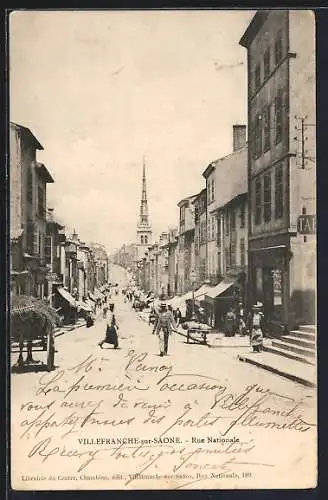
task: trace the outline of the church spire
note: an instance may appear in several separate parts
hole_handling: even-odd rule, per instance
[[[139,226],[149,226],[148,202],[147,200],[146,179],[146,174],[145,159],[143,156],[143,160],[142,181],[142,192],[140,208]]]
[[[146,170],[145,159],[143,156],[142,175],[142,190],[140,208],[139,218],[137,226],[137,254],[138,258],[143,258],[147,251],[148,247],[151,243],[152,235],[152,229],[149,221],[148,204],[146,182]]]

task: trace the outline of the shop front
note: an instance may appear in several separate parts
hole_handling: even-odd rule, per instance
[[[229,279],[225,279],[217,285],[211,288],[206,292],[205,299],[205,312],[207,320],[207,324],[212,327],[221,330],[224,326],[225,318],[226,314],[231,307],[233,307],[236,301],[235,282]]]
[[[255,302],[259,301],[263,303],[264,314],[270,335],[280,335],[285,333],[293,324],[289,301],[289,294],[290,266],[291,254],[287,237],[285,239],[281,238],[278,245],[271,244],[260,246],[263,241],[257,241],[257,248],[250,248],[249,255],[249,267],[250,271],[249,288],[250,308]]]

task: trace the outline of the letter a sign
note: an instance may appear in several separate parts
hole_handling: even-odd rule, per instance
[[[302,215],[298,217],[298,232],[305,235],[310,234],[315,234],[316,232],[316,216],[314,215]]]

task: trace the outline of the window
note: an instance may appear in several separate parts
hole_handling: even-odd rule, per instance
[[[214,179],[212,179],[211,194],[211,201],[213,202],[215,197],[214,190]]]
[[[275,141],[277,145],[282,139],[282,100],[283,102],[282,94],[282,90],[280,89],[276,97],[275,102]]]
[[[142,234],[141,239],[141,243],[143,246],[144,242],[144,238]]]
[[[210,180],[207,180],[207,204],[210,204],[211,202],[211,196],[210,198],[211,193],[210,184]]]
[[[44,217],[45,215],[45,211],[44,194],[44,190],[42,186],[38,186],[38,213],[40,217]]]
[[[220,249],[221,246],[221,225],[223,221],[222,218],[222,216],[220,215],[217,220],[217,244]]]
[[[245,240],[246,239],[242,238],[240,240],[240,264],[241,266],[245,266]]]
[[[282,217],[283,215],[283,172],[282,165],[278,165],[276,168],[275,173],[275,218],[278,219]]]
[[[271,174],[269,173],[264,176],[264,221],[268,223],[271,219]]]
[[[244,228],[245,226],[245,206],[243,203],[240,209],[240,228]]]
[[[199,220],[199,206],[197,205],[195,206],[194,215],[195,223],[197,224]]]
[[[255,90],[256,90],[260,87],[261,83],[261,76],[260,65],[259,63],[256,67],[255,72]]]
[[[208,220],[207,229],[207,240],[210,240],[211,236],[211,224],[210,220]]]
[[[27,174],[27,202],[31,204],[33,203],[33,176],[31,167],[28,167]]]
[[[269,105],[265,107],[263,114],[263,119],[264,139],[264,143],[263,148],[264,152],[268,151],[270,148],[270,121],[271,123],[270,105]]]
[[[231,241],[230,250],[231,254],[230,261],[230,265],[232,266],[236,265],[236,243],[235,241]]]
[[[283,32],[279,31],[276,37],[275,44],[275,65],[278,65],[280,62],[282,58],[282,33]]]
[[[230,216],[231,224],[231,231],[234,231],[236,228],[236,215],[235,211],[232,211]]]
[[[183,207],[180,207],[180,222],[184,222],[185,218],[185,206],[181,206]]]
[[[230,254],[229,247],[225,247],[225,251],[226,265],[228,268],[230,265]]]
[[[144,237],[144,243],[147,244],[148,244],[148,239],[147,235],[145,236]]]
[[[52,236],[46,236],[45,241],[45,260],[46,264],[52,264],[51,260],[51,256],[52,252],[51,253],[52,241]]]
[[[230,222],[229,219],[229,215],[227,212],[225,219],[225,233],[227,237],[229,234],[229,226]]]
[[[270,49],[268,48],[265,53],[264,56],[264,79],[267,79],[270,73]]]
[[[259,225],[261,222],[261,182],[259,179],[256,183],[255,188],[255,225]]]
[[[212,240],[216,239],[215,238],[215,217],[213,216],[212,215],[211,224]]]
[[[254,134],[254,157],[257,158],[261,155],[262,151],[262,117],[259,113],[256,117],[255,121]]]

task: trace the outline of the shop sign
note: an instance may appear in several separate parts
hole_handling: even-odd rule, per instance
[[[311,234],[315,234],[316,232],[316,216],[314,215],[302,215],[298,217],[298,225],[297,223],[299,233],[304,235]]]
[[[48,273],[46,276],[46,280],[49,281],[57,281],[58,279],[58,277],[56,273]]]

